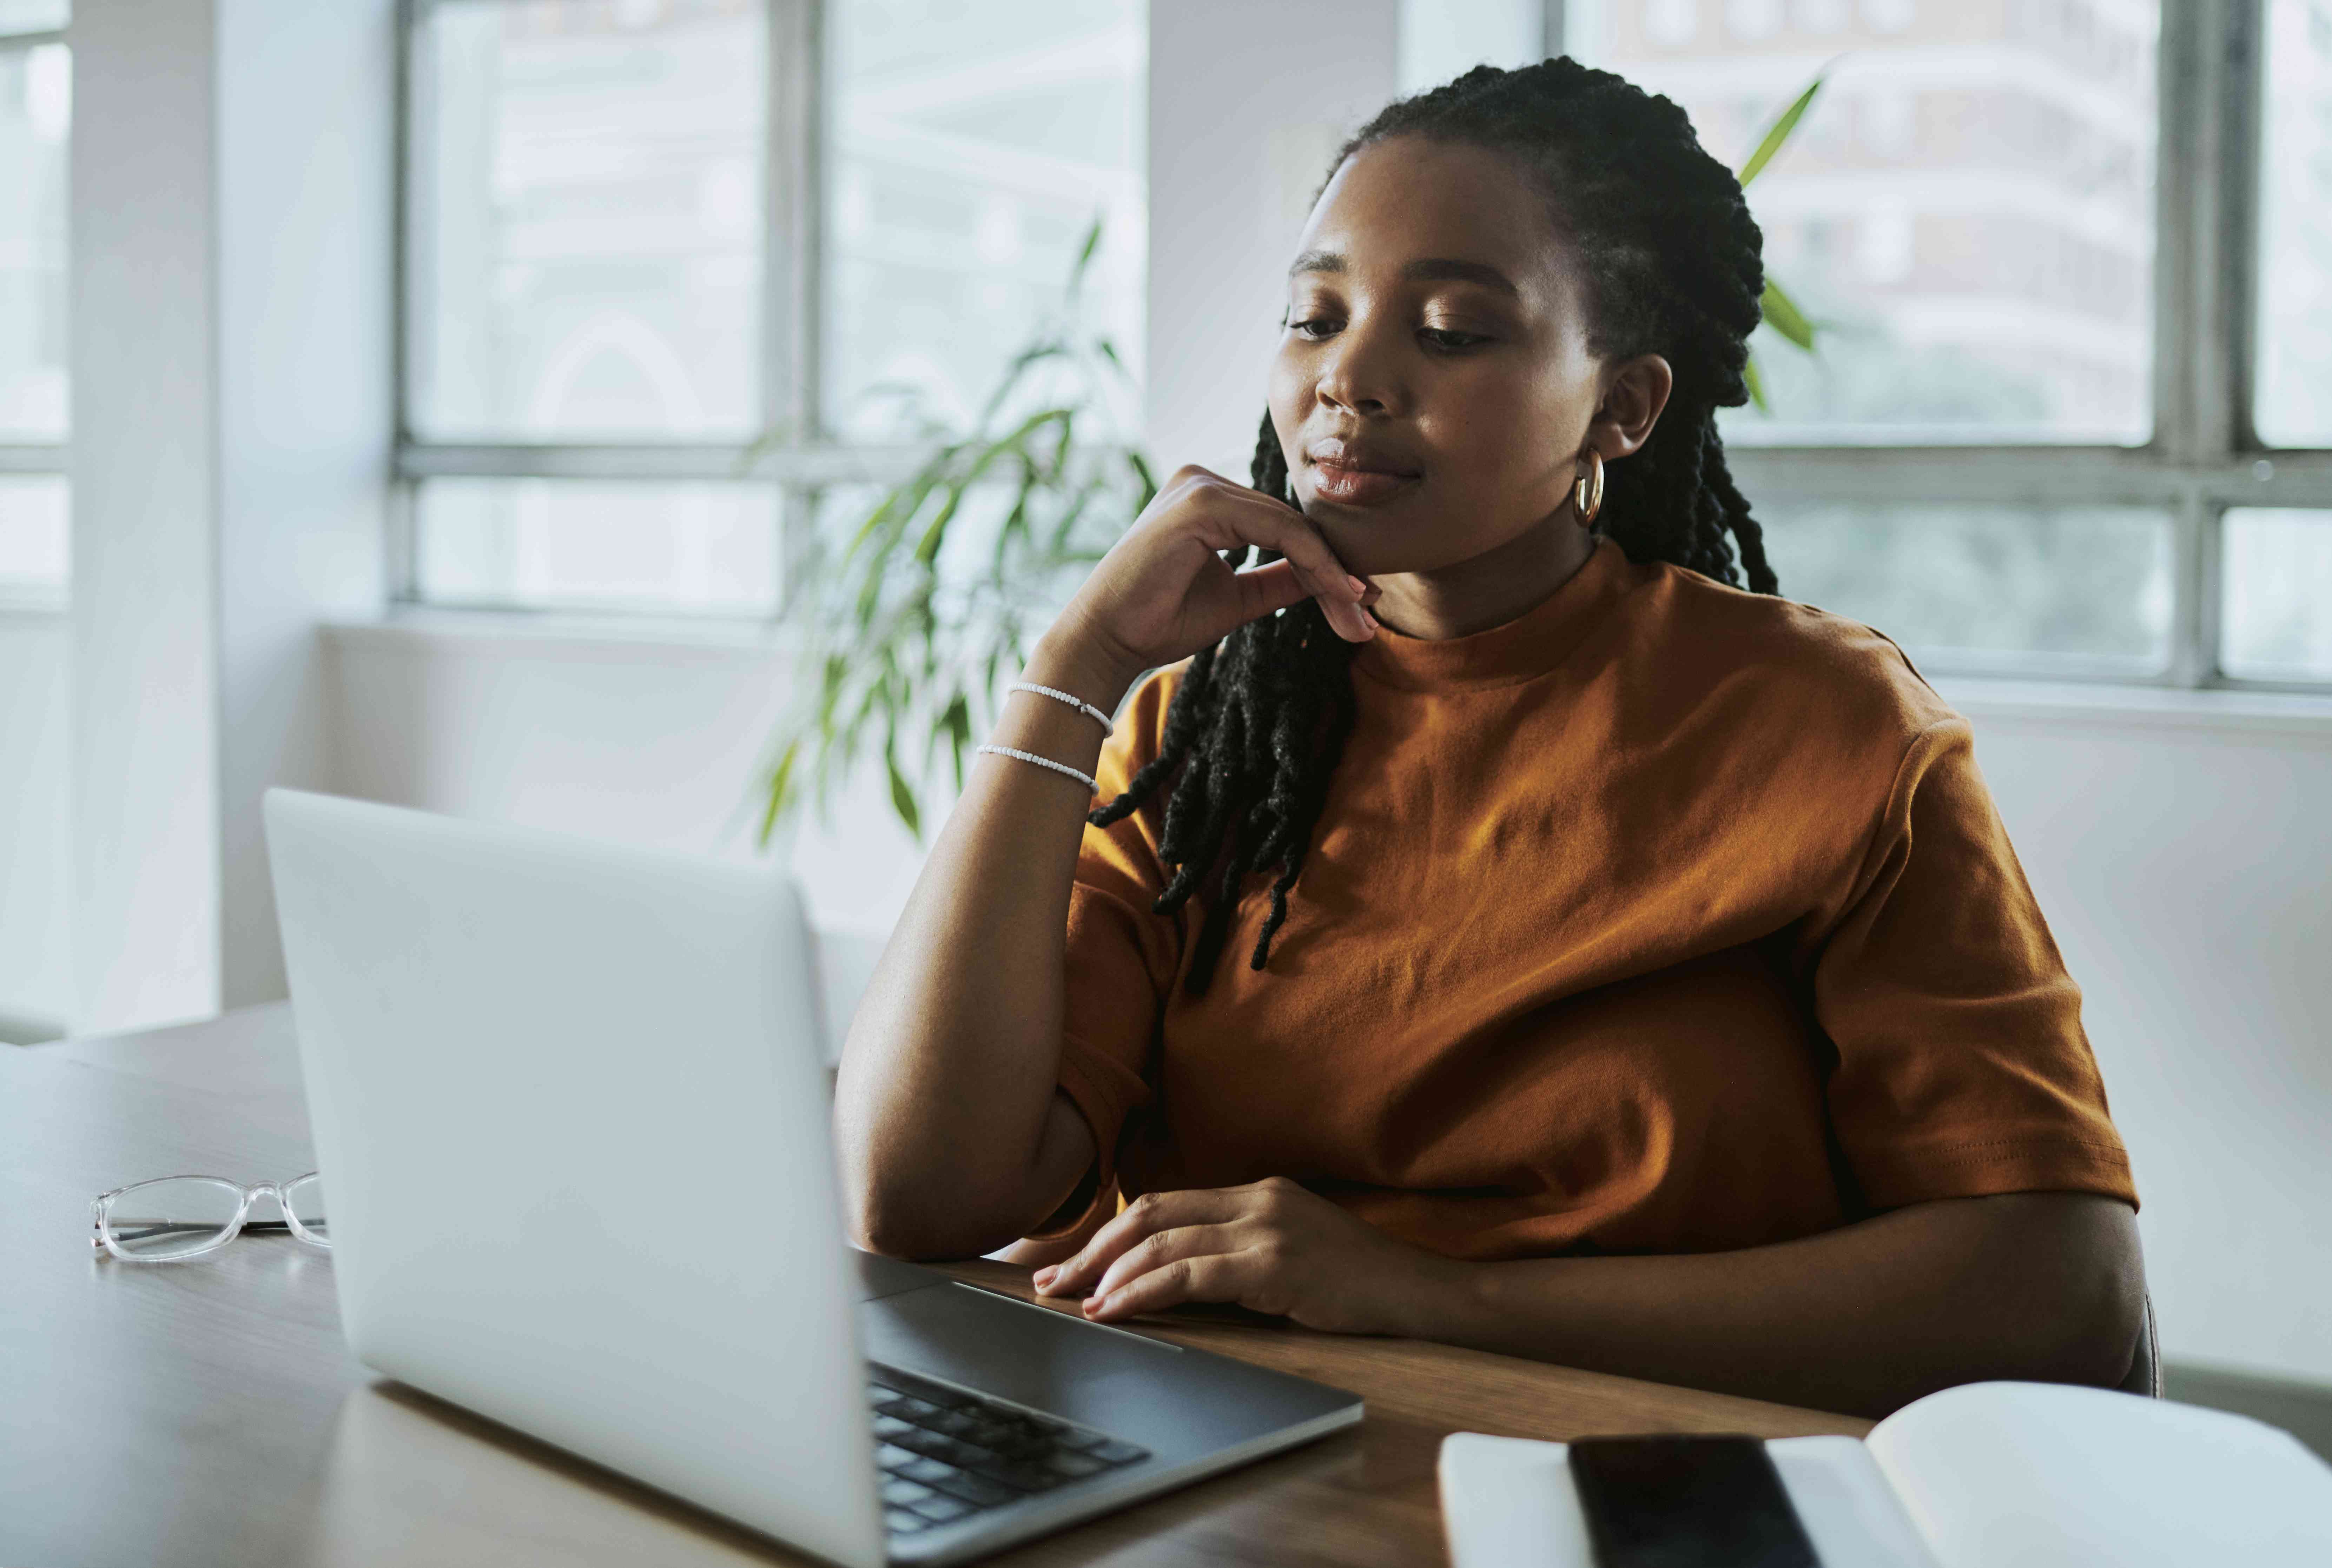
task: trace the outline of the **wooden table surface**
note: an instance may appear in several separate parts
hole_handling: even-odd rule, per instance
[[[283,1180],[312,1164],[288,1009],[277,1003],[178,1029],[0,1051],[0,1564],[272,1564],[761,1563],[805,1561],[778,1545],[369,1373],[341,1345],[328,1257],[276,1234],[248,1234],[218,1256],[181,1266],[126,1266],[91,1255],[89,1200],[114,1185],[174,1173]],[[997,1563],[1400,1564],[1444,1561],[1433,1468],[1440,1438],[1457,1429],[1545,1439],[1627,1431],[1740,1431],[1766,1436],[1866,1432],[1864,1421],[1415,1342],[1324,1335],[1234,1314],[1191,1312],[1144,1322],[1149,1333],[1347,1388],[1368,1401],[1360,1428],[1000,1555]],[[952,1267],[960,1278],[1027,1297],[1026,1271],[981,1260]]]

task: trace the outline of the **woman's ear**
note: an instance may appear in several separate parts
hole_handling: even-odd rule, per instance
[[[1624,457],[1639,450],[1649,438],[1673,391],[1673,372],[1668,361],[1657,355],[1644,355],[1623,362],[1610,368],[1602,401],[1591,420],[1587,441],[1607,461]]]

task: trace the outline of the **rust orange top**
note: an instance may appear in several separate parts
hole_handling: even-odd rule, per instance
[[[1070,908],[1062,1083],[1101,1148],[1096,1198],[1292,1176],[1407,1242],[1461,1259],[1496,1259],[1574,1250],[1693,1251],[1779,1242],[1913,1202],[2038,1189],[2136,1197],[2069,978],[1975,764],[1969,730],[1887,638],[1856,622],[1665,565],[1634,565],[1608,539],[1548,601],[1509,624],[1444,642],[1380,632],[1353,663],[1358,717],[1266,972],[1247,967],[1265,900],[1246,900],[1209,991],[1193,998],[1180,982],[1203,908],[1156,915],[1163,793],[1111,830],[1087,829]],[[1154,754],[1177,670],[1142,687],[1101,759],[1104,799]]]

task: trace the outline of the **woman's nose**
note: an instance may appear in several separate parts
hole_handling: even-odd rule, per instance
[[[1328,405],[1361,415],[1379,415],[1400,413],[1409,401],[1396,351],[1397,347],[1386,331],[1354,322],[1333,340],[1316,384],[1317,395]]]

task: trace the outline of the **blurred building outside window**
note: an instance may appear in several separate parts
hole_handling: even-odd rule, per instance
[[[2146,0],[2043,0],[1980,6],[1934,0],[1572,0],[1559,8],[1565,47],[1685,106],[1709,150],[1735,167],[1778,110],[1819,73],[1826,84],[1789,146],[1748,191],[1769,269],[1820,328],[1819,354],[1808,356],[1761,328],[1754,343],[1772,409],[1728,411],[1721,423],[1787,594],[1878,625],[1936,670],[2208,683],[2315,684],[2332,676],[2332,0],[2265,0],[2209,14]],[[2259,142],[2160,166],[2162,138],[2210,112],[2214,93],[2259,105]],[[2233,239],[2181,277],[2157,231],[2193,214]],[[2201,299],[2232,282],[2255,310],[2248,342],[2233,351]],[[2197,363],[2222,377],[2213,392],[2188,399]],[[2302,505],[2244,506],[2270,484]],[[2255,183],[2257,243],[2245,233]]]
[[[69,491],[65,476],[68,399],[66,371],[66,174],[72,109],[72,60],[61,33],[69,16],[63,0],[0,0],[0,604],[50,608],[61,603],[69,582]]]
[[[813,527],[821,486],[854,476],[835,451],[874,451],[965,425],[1063,285],[1089,223],[1104,225],[1085,296],[1139,374],[1142,317],[1145,6],[1133,0],[425,0],[411,33],[405,398],[410,493],[410,592],[432,603],[772,613],[783,591],[787,529]],[[771,479],[741,482],[742,448],[772,438]],[[799,45],[813,14],[824,33],[813,61]],[[794,180],[815,183],[815,200],[792,203]]]

